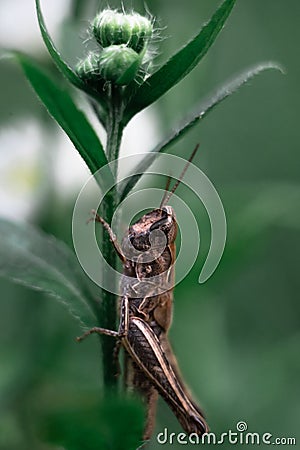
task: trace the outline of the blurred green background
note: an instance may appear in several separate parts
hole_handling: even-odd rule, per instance
[[[209,223],[203,208],[183,186],[177,192],[191,207],[198,218],[203,246],[196,265],[175,291],[175,312],[170,337],[185,379],[204,409],[212,430],[217,433],[235,430],[237,421],[247,421],[249,431],[272,433],[274,437],[297,436],[300,415],[299,382],[299,313],[300,187],[299,116],[300,96],[299,29],[300,3],[296,0],[251,0],[239,0],[225,28],[204,60],[187,78],[155,104],[139,123],[140,134],[134,134],[134,121],[126,139],[123,155],[136,148],[140,151],[150,149],[168,129],[197,105],[201,99],[234,74],[260,61],[276,60],[286,68],[286,75],[269,71],[259,76],[216,109],[208,118],[172,149],[173,154],[188,156],[196,142],[201,142],[201,150],[195,158],[195,164],[202,169],[214,184],[223,202],[228,222],[228,240],[221,264],[211,279],[203,285],[199,285],[197,279],[209,245]],[[77,347],[73,339],[81,330],[61,305],[37,292],[0,280],[1,301],[0,306],[0,450],[62,449],[61,434],[71,434],[82,450],[109,448],[100,439],[112,442],[110,449],[122,448],[122,443],[112,438],[114,414],[101,400],[99,344],[95,338]],[[75,199],[88,173],[76,152],[36,98],[17,65],[8,59],[0,61],[0,82],[0,184],[1,216],[30,222],[72,246],[71,221]],[[147,5],[152,14],[158,18],[163,37],[157,62],[163,61],[194,35],[214,11],[219,2],[215,0],[164,1],[148,0]],[[98,7],[98,2],[73,0],[61,6],[59,1],[51,2],[44,0],[42,4],[46,20],[58,46],[72,64],[84,53],[85,29]],[[32,0],[0,0],[0,47],[23,49],[49,66],[49,59],[40,38]],[[160,400],[157,421],[157,433],[167,427],[171,431],[180,432],[178,423],[166,405]],[[143,1],[132,0],[124,3],[143,13]],[[74,171],[66,171],[66,161],[74,160]],[[154,438],[149,448],[153,450],[161,447]],[[124,433],[135,425],[129,421],[124,426]],[[164,448],[182,448],[178,443]],[[120,6],[115,0],[110,6]]]

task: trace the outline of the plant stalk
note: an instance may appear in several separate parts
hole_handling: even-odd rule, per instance
[[[112,167],[113,173],[116,179],[118,168],[118,158],[123,131],[122,118],[122,107],[119,89],[111,85],[111,105],[107,122],[107,140],[106,153],[107,157],[110,162],[116,160],[116,163]],[[100,335],[102,346],[103,370],[103,376],[104,388],[109,389],[116,387],[117,382],[116,375],[118,367],[117,362],[113,357],[115,342],[111,337]],[[101,325],[105,328],[113,330],[117,330],[117,296],[113,293],[102,289],[102,296],[100,309]],[[106,230],[102,227],[102,253],[109,266],[107,271],[104,267],[102,276],[106,279],[109,278],[110,286],[115,286],[115,277],[111,269],[117,270],[117,256],[113,248]],[[103,199],[101,214],[106,221],[111,224],[113,216],[118,200],[118,193],[115,185]]]

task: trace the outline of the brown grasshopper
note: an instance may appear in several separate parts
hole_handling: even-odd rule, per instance
[[[151,436],[154,428],[155,418],[155,412],[158,393],[163,397],[176,416],[183,428],[188,434],[193,433],[201,435],[209,430],[202,412],[192,399],[180,376],[176,360],[167,338],[167,334],[172,318],[173,289],[174,281],[174,266],[176,254],[175,243],[177,231],[177,224],[175,214],[171,206],[164,206],[180,182],[190,162],[198,149],[197,145],[179,179],[170,192],[166,192],[159,208],[147,213],[129,228],[128,234],[123,240],[121,247],[109,225],[99,216],[95,212],[95,220],[101,223],[109,233],[110,239],[123,264],[123,279],[121,286],[120,322],[118,331],[109,330],[97,327],[91,329],[77,339],[80,340],[93,333],[105,334],[117,338],[118,349],[121,343],[128,354],[125,377],[127,385],[132,386],[141,393],[147,405],[147,419],[143,439],[148,440]],[[134,250],[129,257],[125,256],[130,248]]]

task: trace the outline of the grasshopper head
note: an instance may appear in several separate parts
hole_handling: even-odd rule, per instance
[[[162,208],[158,208],[144,215],[134,224],[129,229],[129,239],[132,245],[138,250],[147,250],[151,247],[150,240],[150,235],[155,230],[159,230],[165,234],[167,245],[174,243],[177,233],[177,224],[174,209],[170,206],[163,206]]]

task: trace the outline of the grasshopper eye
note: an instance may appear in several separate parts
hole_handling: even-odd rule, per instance
[[[154,230],[158,229],[167,223],[168,223],[169,219],[170,218],[166,217],[164,218],[163,218],[159,220],[151,225],[149,231],[150,229],[150,232]]]
[[[150,232],[154,230],[158,229],[165,225],[166,225],[172,221],[172,219],[171,217],[165,209],[163,209],[164,216],[162,218],[155,222],[151,225],[149,230]]]

